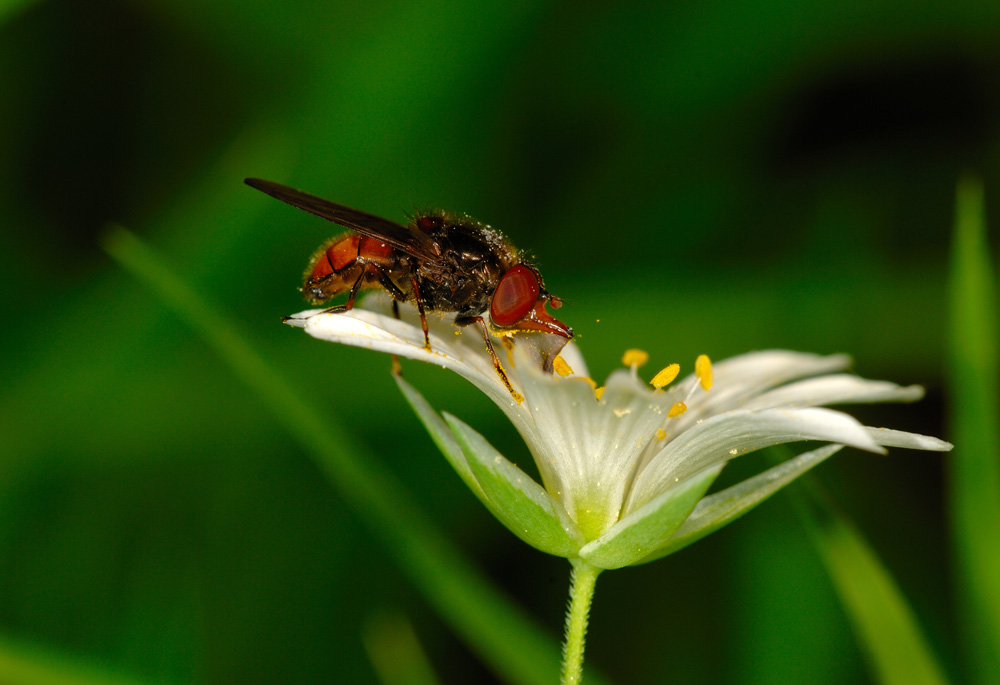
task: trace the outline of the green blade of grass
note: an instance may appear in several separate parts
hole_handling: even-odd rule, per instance
[[[13,18],[18,14],[35,4],[35,0],[0,0],[0,23]]]
[[[145,284],[204,338],[241,381],[257,394],[281,424],[295,437],[328,477],[333,488],[360,517],[415,586],[461,638],[499,674],[511,682],[542,685],[557,681],[560,669],[560,648],[552,638],[488,582],[419,510],[401,484],[387,473],[379,470],[356,442],[344,430],[330,430],[329,418],[321,415],[236,332],[235,326],[208,305],[133,234],[116,226],[105,236],[104,247],[131,275]]]
[[[835,591],[851,623],[861,648],[877,682],[893,685],[939,685],[948,682],[908,603],[888,571],[857,528],[806,478],[788,489],[810,534],[811,539],[833,583]]]
[[[7,685],[150,685],[153,680],[137,678],[119,673],[108,668],[89,663],[82,659],[71,657],[34,646],[0,637],[0,682]],[[163,683],[162,679],[154,682]]]
[[[377,611],[365,621],[362,631],[362,639],[370,660],[383,685],[441,685],[424,653],[411,623],[402,614]]]
[[[982,185],[978,180],[963,179],[958,186],[955,230],[953,239],[950,288],[949,375],[952,440],[956,446],[949,460],[949,491],[956,590],[959,601],[963,638],[973,683],[1000,683],[1000,544],[996,538],[1000,525],[1000,438],[997,423],[1000,416],[998,366],[997,308],[986,227]]]

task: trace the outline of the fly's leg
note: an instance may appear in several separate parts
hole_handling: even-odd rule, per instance
[[[514,389],[496,354],[490,338],[488,329],[483,317],[476,317],[460,317],[456,319],[456,325],[467,325],[473,322],[478,323],[483,334],[486,347],[491,359],[494,368],[497,374],[518,405],[525,399]]]
[[[431,349],[429,341],[429,332],[422,299],[419,292],[419,287],[417,282],[415,273],[411,273],[410,279],[412,286],[414,298],[416,302],[420,318],[425,340],[425,348],[429,353]]]
[[[343,313],[353,309],[357,294],[360,289],[365,277],[365,271],[362,270],[351,289],[348,299],[345,304],[332,307],[323,310],[320,314],[333,313]]]
[[[397,354],[391,354],[392,366],[392,373],[398,376],[402,376],[402,368]],[[392,305],[393,315],[398,321],[400,318],[398,301],[393,299]]]
[[[384,270],[380,268],[377,271],[377,276],[380,284],[389,292],[392,297],[392,310],[394,318],[400,320],[399,301],[405,300],[405,295],[392,281]],[[391,354],[393,375],[402,375],[402,368],[397,354]]]
[[[373,270],[376,275],[378,281],[389,293],[393,299],[393,309],[394,317],[399,319],[398,301],[406,301],[406,294],[401,291],[397,285],[391,280],[385,270],[379,267],[368,267]]]

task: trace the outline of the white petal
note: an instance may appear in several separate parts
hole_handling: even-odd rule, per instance
[[[715,385],[727,392],[741,395],[756,394],[764,390],[801,378],[805,378],[829,373],[847,368],[851,363],[851,358],[847,355],[821,355],[783,350],[766,350],[739,355],[714,364]]]
[[[633,511],[661,493],[708,467],[761,448],[782,443],[805,440],[818,440],[840,443],[879,453],[884,452],[864,427],[849,415],[829,409],[807,408],[795,409],[748,411],[734,411],[705,420],[678,436],[650,461],[636,479],[626,507],[626,513]]]
[[[770,389],[795,380],[842,370],[850,365],[852,359],[846,355],[820,355],[781,350],[769,350],[748,353],[724,360],[713,365],[714,383],[709,391],[697,391],[690,402],[686,413],[664,426],[668,438],[672,438],[705,418],[735,409],[741,409],[754,398]],[[679,383],[673,392],[676,400],[683,400],[698,382],[697,378],[692,374]]]
[[[286,323],[304,329],[306,333],[318,339],[389,353],[437,365],[455,371],[474,384],[505,410],[516,410],[516,403],[499,378],[485,352],[485,345],[478,331],[447,325],[438,317],[428,317],[431,351],[425,349],[422,329],[406,321],[356,307],[350,311],[341,313],[322,313],[323,310],[310,310],[288,317]]]
[[[522,433],[534,456],[548,491],[558,498],[577,521],[593,538],[596,529],[602,532],[617,520],[638,459],[667,413],[670,406],[626,370],[619,370],[609,378],[600,402],[596,399],[592,387],[580,379],[551,377],[529,366],[523,369],[521,376],[527,400],[523,405],[532,417],[533,425]],[[599,522],[592,526],[584,522],[584,518]]]
[[[934,451],[951,451],[953,447],[951,443],[929,436],[884,428],[865,427],[867,431],[878,444],[883,446]]]
[[[924,394],[923,388],[915,385],[904,387],[890,382],[868,380],[848,374],[838,374],[803,380],[776,388],[766,392],[747,403],[746,409],[761,409],[778,407],[811,406],[851,403],[866,403],[904,401],[915,401],[921,399]]]

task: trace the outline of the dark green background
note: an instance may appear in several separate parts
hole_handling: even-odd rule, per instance
[[[697,3],[364,3],[161,0],[0,2],[0,315],[0,633],[137,675],[177,683],[374,682],[360,632],[379,611],[405,614],[444,682],[481,682],[491,677],[409,585],[304,453],[196,335],[98,248],[109,222],[125,224],[156,248],[335,423],[364,441],[374,459],[405,480],[425,509],[489,576],[559,636],[569,565],[527,548],[491,518],[446,466],[394,387],[383,356],[321,343],[280,325],[280,316],[305,308],[296,291],[307,256],[335,228],[241,185],[245,175],[274,179],[392,219],[430,205],[467,212],[501,229],[536,256],[597,377],[613,369],[626,346],[648,349],[655,367],[771,347],[854,354],[859,374],[927,386],[928,398],[917,406],[859,408],[863,421],[948,437],[942,388],[946,265],[956,179],[969,169],[985,177],[988,206],[996,207],[1000,133],[1000,14],[995,3],[713,1]],[[869,676],[829,582],[791,508],[782,498],[674,558],[601,576],[592,616],[587,661],[618,682],[865,682]],[[822,467],[818,476],[874,543],[948,666],[956,674],[940,455],[895,451],[886,458],[848,451]],[[523,465],[531,460],[499,412],[460,379],[410,363],[406,375],[439,408],[455,412]],[[732,464],[727,483],[762,469],[766,461],[755,455]]]

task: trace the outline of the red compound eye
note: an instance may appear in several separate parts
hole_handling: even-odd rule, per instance
[[[522,264],[518,264],[506,272],[501,278],[493,295],[490,310],[490,316],[493,324],[499,327],[509,327],[519,323],[529,314],[538,300],[540,289],[539,281],[535,273],[529,268]]]

